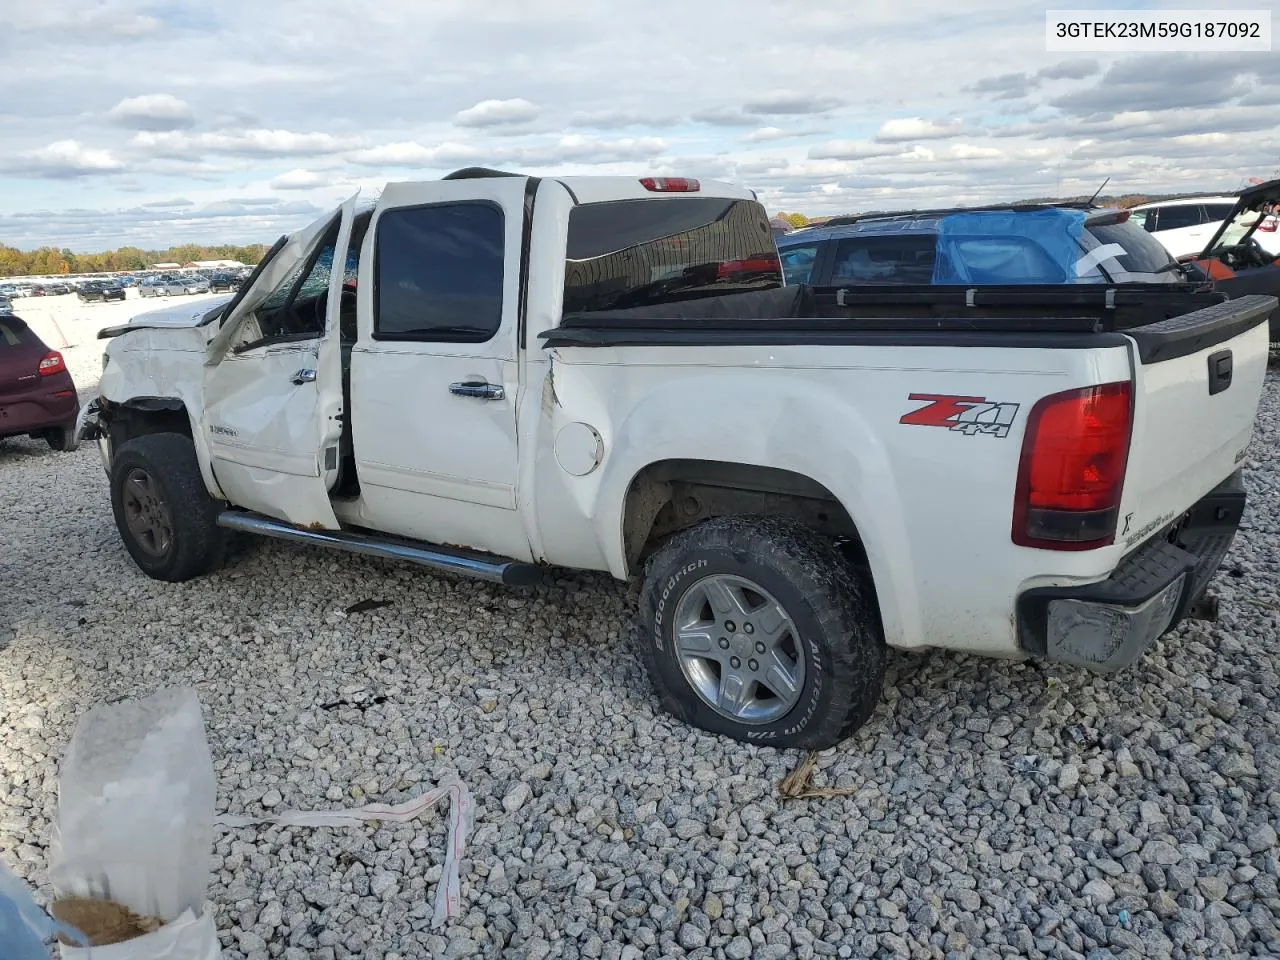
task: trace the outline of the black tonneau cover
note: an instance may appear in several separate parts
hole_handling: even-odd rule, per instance
[[[1003,347],[1088,348],[1129,343],[1126,334],[1138,342],[1142,362],[1157,362],[1225,340],[1263,321],[1278,302],[1272,297],[1249,296],[1235,301],[1208,282],[1159,285],[1025,285],[994,287],[906,286],[819,288],[802,285],[623,310],[565,314],[559,326],[538,334],[546,347],[686,346],[824,344],[988,346]]]

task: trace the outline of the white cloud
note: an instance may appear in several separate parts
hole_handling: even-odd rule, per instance
[[[948,155],[956,159],[967,160],[990,159],[1000,158],[1004,156],[1003,152],[997,148],[977,146],[961,143],[952,145],[948,150]]]
[[[195,121],[194,113],[187,103],[169,94],[149,94],[120,100],[106,115],[117,124],[138,130],[157,131],[169,131],[191,127]]]
[[[476,149],[460,144],[447,142],[431,147],[412,142],[397,142],[356,151],[347,156],[351,162],[366,166],[407,167],[435,168],[452,163],[465,163],[477,160],[480,156]]]
[[[145,131],[134,134],[129,143],[141,152],[155,156],[185,158],[196,157],[209,153],[251,157],[258,156],[318,156],[351,150],[359,145],[359,138],[318,132],[301,133],[278,129],[252,129],[240,131],[219,131],[194,134],[172,131],[157,132]]]
[[[1237,55],[1098,55],[1078,60],[1045,53],[1034,10],[1015,10],[1004,0],[905,0],[848,11],[813,3],[787,8],[742,0],[728,17],[663,0],[643,15],[643,30],[619,28],[616,12],[598,4],[488,0],[481,23],[465,0],[365,5],[357,16],[336,0],[225,0],[205,5],[153,0],[56,0],[6,9],[0,183],[7,215],[43,213],[28,220],[0,222],[5,241],[102,244],[106,227],[86,214],[48,215],[51,210],[111,211],[111,231],[160,247],[182,238],[272,240],[297,212],[266,220],[257,208],[186,220],[147,216],[142,205],[118,211],[121,195],[146,202],[184,196],[195,209],[254,193],[334,200],[339,188],[481,165],[539,173],[671,173],[732,181],[756,189],[767,204],[812,214],[1048,196],[1058,189],[1089,194],[1110,173],[1108,190],[1226,190],[1276,173],[1280,147],[1274,109],[1280,98],[1280,59]]]
[[[743,142],[767,142],[787,138],[794,135],[777,127],[769,127],[759,128],[746,134],[740,138]]]
[[[900,147],[862,140],[835,140],[809,148],[808,157],[814,160],[855,160],[896,154]]]
[[[74,139],[55,141],[42,148],[24,152],[11,160],[0,163],[0,169],[19,176],[55,179],[66,179],[120,171],[126,166],[108,150],[87,147]]]
[[[836,97],[797,94],[788,92],[778,92],[746,103],[743,108],[744,113],[754,115],[787,115],[792,116],[824,113],[834,109],[843,102]]]
[[[538,117],[539,107],[521,97],[503,100],[485,100],[457,113],[453,121],[457,126],[472,127],[486,127],[526,122]]]
[[[883,142],[901,142],[914,140],[947,138],[959,135],[963,129],[960,120],[939,122],[916,117],[889,120],[882,124],[876,135],[876,140]]]
[[[523,156],[534,162],[552,163],[567,162],[604,163],[653,158],[665,152],[667,148],[665,141],[655,137],[623,138],[615,140],[597,140],[578,135],[569,135],[560,139],[554,147],[528,151]]]
[[[270,186],[275,189],[280,190],[310,189],[326,186],[330,183],[330,179],[322,174],[304,169],[294,169],[278,176],[270,181]]]

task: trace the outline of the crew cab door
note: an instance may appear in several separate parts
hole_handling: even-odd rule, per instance
[[[527,177],[500,177],[386,185],[366,234],[360,262],[358,339],[350,359],[353,442],[361,497],[360,522],[372,528],[432,542],[472,548],[518,559],[530,559],[530,548],[517,507],[517,405],[520,383],[517,341],[521,298],[521,263]]]
[[[355,203],[356,196],[290,239],[224,321],[208,348],[205,367],[203,428],[208,440],[212,469],[219,486],[234,505],[305,527],[339,529],[328,495],[339,466],[338,446],[344,418],[338,321]]]

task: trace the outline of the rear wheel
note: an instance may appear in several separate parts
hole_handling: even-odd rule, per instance
[[[640,599],[639,650],[666,710],[693,725],[740,740],[779,747],[829,748],[869,719],[881,694],[885,664],[884,642],[870,588],[848,564],[835,545],[801,525],[777,518],[718,518],[678,534],[650,559]]]
[[[74,425],[50,429],[46,434],[45,438],[52,450],[63,452],[71,452],[78,449],[79,443],[76,434],[76,429]]]
[[[219,506],[207,493],[191,439],[176,433],[158,433],[139,436],[123,444],[112,458],[111,475],[112,506],[118,530],[132,559],[150,578],[166,581],[183,581],[218,568],[225,562],[231,542],[228,532],[216,525]]]

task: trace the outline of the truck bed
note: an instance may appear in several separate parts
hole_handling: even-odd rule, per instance
[[[1080,347],[1120,345],[1137,339],[1144,361],[1156,353],[1166,356],[1174,341],[1184,348],[1209,338],[1233,336],[1226,328],[1243,329],[1262,321],[1274,306],[1273,297],[1249,297],[1233,301],[1209,284],[1164,285],[1032,285],[980,287],[899,286],[889,287],[822,287],[796,286],[614,311],[565,315],[560,325],[539,335],[546,346],[785,345],[789,344]]]

